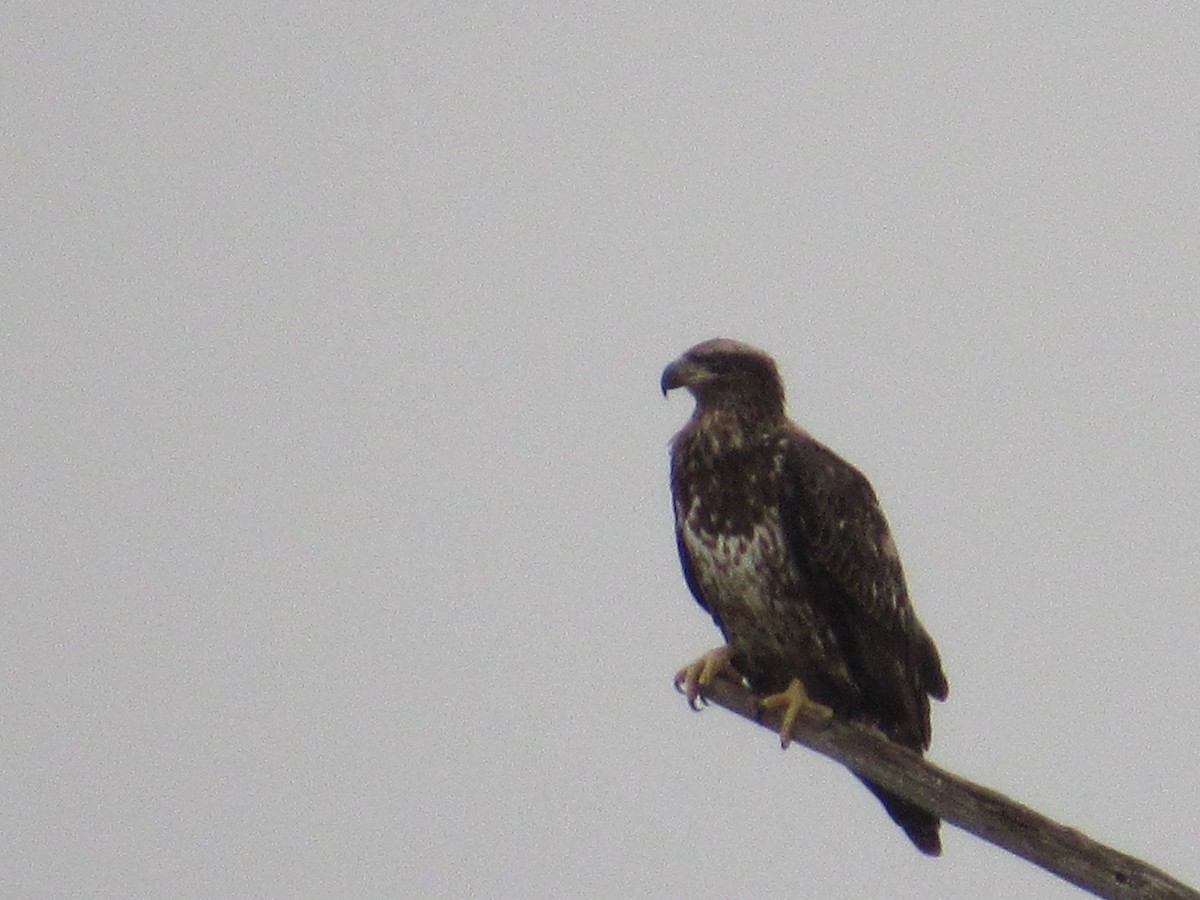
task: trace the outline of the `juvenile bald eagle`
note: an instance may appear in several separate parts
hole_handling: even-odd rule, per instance
[[[931,736],[929,697],[943,701],[949,692],[935,645],[918,620],[909,601],[899,556],[872,487],[860,472],[786,418],[783,386],[773,359],[753,347],[727,339],[711,339],[692,348],[662,372],[662,393],[684,386],[697,401],[693,415],[671,444],[671,479],[678,549],[686,582],[699,604],[711,615],[727,642],[678,672],[676,685],[695,707],[700,687],[725,668],[763,696],[763,706],[784,709],[781,739],[786,747],[792,723],[800,712],[834,715],[873,726],[893,741],[919,752],[927,750]],[[866,781],[921,852],[940,854],[939,819],[920,808]]]

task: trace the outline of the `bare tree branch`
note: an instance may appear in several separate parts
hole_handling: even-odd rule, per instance
[[[993,790],[977,785],[938,767],[908,749],[892,743],[864,727],[834,719],[820,722],[799,718],[793,730],[793,740],[834,759],[856,773],[921,806],[953,824],[1039,866],[1097,896],[1111,900],[1200,900],[1200,893],[1142,861],[1097,842],[1078,831],[1059,824]],[[778,731],[778,712],[760,712],[758,697],[742,684],[720,678],[702,689],[702,697],[760,725]]]

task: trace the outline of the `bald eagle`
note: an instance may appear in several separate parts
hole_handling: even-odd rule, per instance
[[[899,555],[872,487],[862,473],[786,418],[784,388],[773,359],[761,351],[731,339],[711,339],[692,348],[663,370],[661,391],[684,387],[696,398],[693,416],[671,442],[671,483],[678,550],[687,586],[721,631],[727,643],[680,670],[675,683],[695,707],[701,686],[724,669],[763,696],[762,705],[784,710],[781,738],[786,747],[791,726],[800,712],[833,715],[872,726],[888,738],[921,754],[930,746],[930,698],[945,700],[949,689],[935,645],[910,605]],[[937,856],[940,852],[939,818],[867,781],[888,812],[923,853]]]

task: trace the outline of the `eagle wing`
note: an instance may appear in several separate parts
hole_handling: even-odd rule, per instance
[[[683,526],[677,515],[676,520],[676,536],[677,548],[686,585],[696,601],[703,609],[711,615],[715,615],[704,595],[697,577],[691,555],[683,535]]]
[[[870,483],[857,469],[797,428],[789,428],[782,441],[781,514],[792,554],[829,590],[834,628],[851,672],[863,694],[867,713],[890,737],[915,749],[927,749],[930,739],[929,696],[944,700],[949,690],[934,643],[918,621],[909,602],[901,563],[885,518]]]

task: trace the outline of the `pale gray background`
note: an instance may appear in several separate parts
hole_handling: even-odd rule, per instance
[[[895,529],[918,610],[941,646],[953,694],[935,713],[934,759],[1200,884],[1200,712],[1197,693],[1200,339],[1200,16],[1190,4],[943,6],[892,11],[835,4],[392,4],[373,7],[11,3],[3,15],[3,567],[0,894],[7,897],[1076,897],[1079,891],[950,827],[942,860],[923,859],[851,776],[803,749],[781,754],[770,736],[717,709],[693,716],[669,685],[674,668],[717,641],[677,571],[666,484],[666,444],[691,404],[657,395],[660,367],[694,342],[719,334],[756,342],[779,357],[795,417],[871,475]]]

